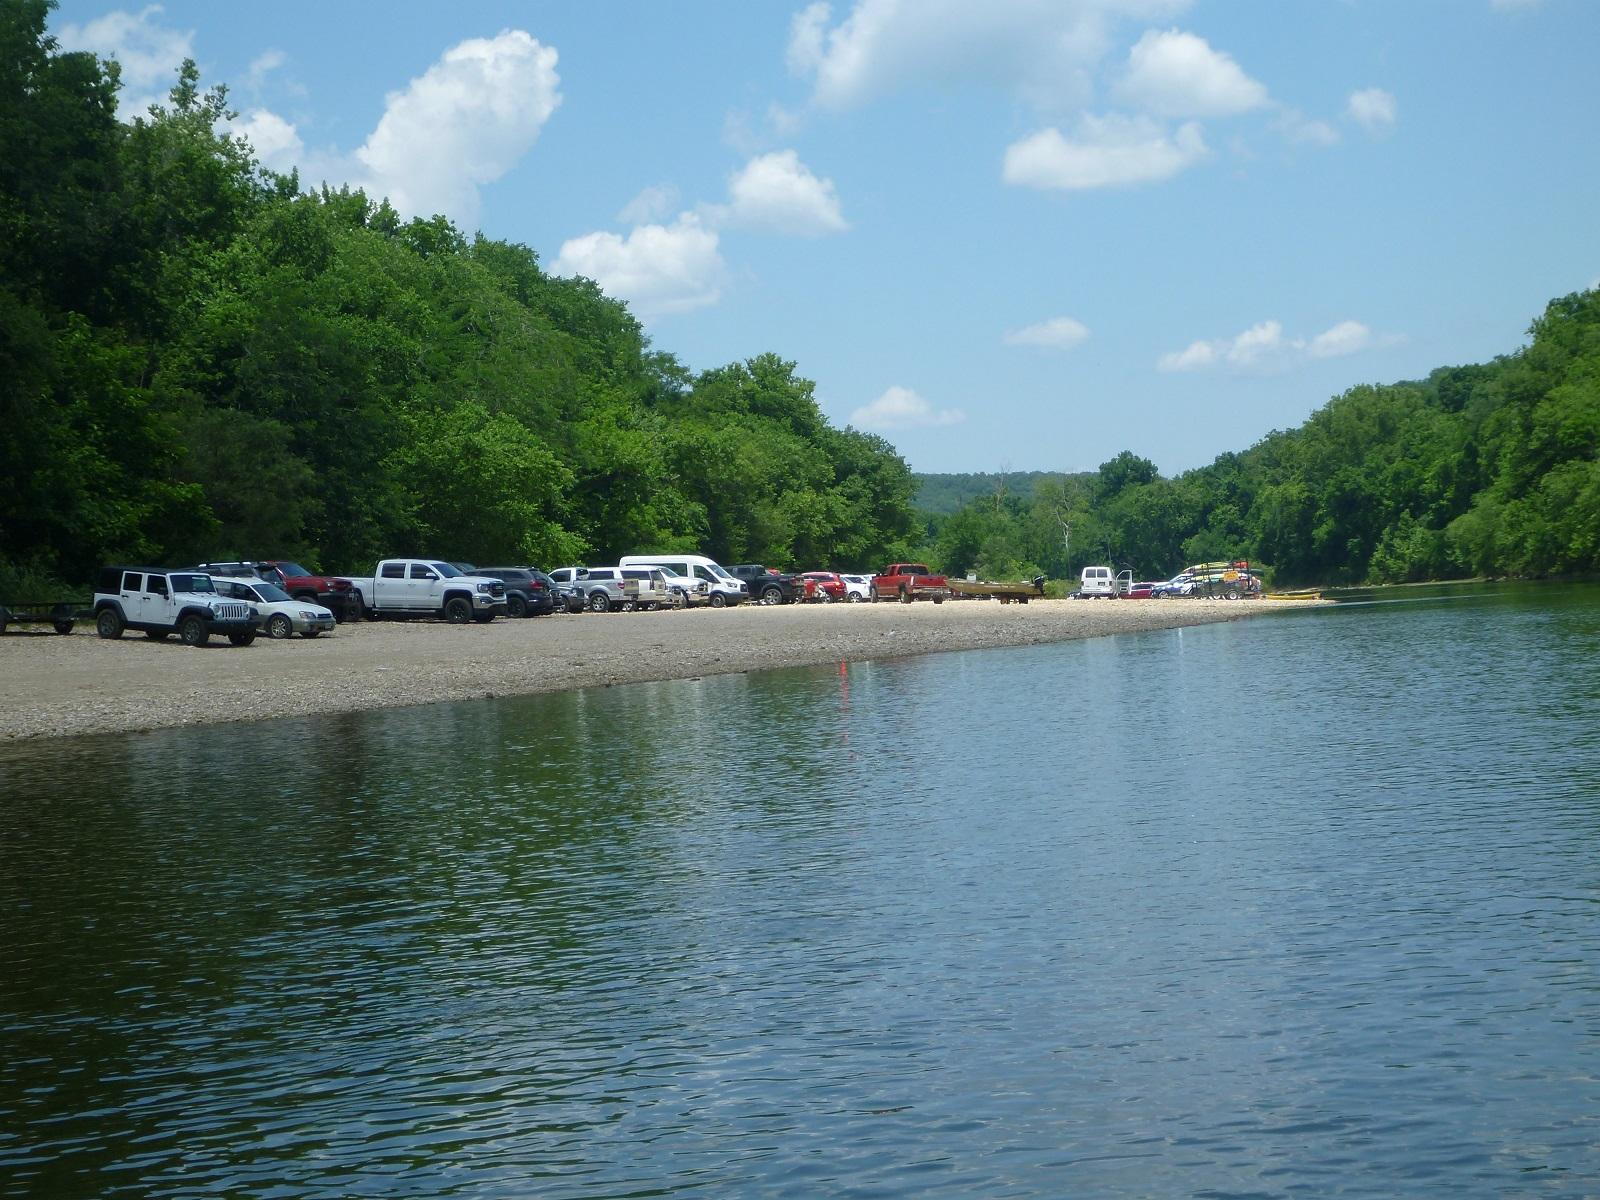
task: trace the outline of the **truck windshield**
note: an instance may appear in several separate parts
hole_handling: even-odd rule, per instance
[[[429,562],[427,565],[434,569],[444,578],[452,578],[459,577],[463,574],[449,563],[441,562]]]
[[[311,577],[314,573],[298,563],[292,562],[281,562],[274,567],[288,577]]]
[[[722,581],[731,582],[737,582],[728,573],[725,569],[714,563],[709,566],[710,572]]]

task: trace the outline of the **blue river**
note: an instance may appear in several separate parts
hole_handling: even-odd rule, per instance
[[[1404,590],[1337,607],[1137,636],[261,724],[0,748],[0,1197],[488,1197],[800,1196],[881,1197],[1467,1197],[1600,1196],[1600,587],[1556,586]]]

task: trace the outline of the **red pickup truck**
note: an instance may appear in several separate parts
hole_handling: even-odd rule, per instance
[[[932,573],[926,565],[917,563],[898,563],[888,565],[873,577],[870,586],[870,596],[873,602],[892,599],[905,603],[921,598],[932,599],[935,604],[941,603],[951,594],[946,576]]]

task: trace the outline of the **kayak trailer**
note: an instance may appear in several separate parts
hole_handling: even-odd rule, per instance
[[[75,621],[87,615],[81,603],[73,601],[45,601],[12,606],[0,605],[0,634],[5,633],[9,625],[33,624],[50,624],[57,634],[70,634],[73,630]]]
[[[949,588],[957,595],[971,598],[986,597],[998,598],[1002,604],[1014,602],[1025,604],[1031,599],[1044,597],[1045,578],[1039,575],[1030,582],[995,582],[953,579],[949,580]]]

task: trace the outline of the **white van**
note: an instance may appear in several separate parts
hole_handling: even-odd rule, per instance
[[[1112,569],[1107,566],[1086,566],[1081,573],[1079,589],[1073,594],[1073,598],[1117,598],[1118,591]]]
[[[713,608],[736,605],[749,597],[745,583],[734,578],[719,564],[703,555],[666,552],[654,555],[646,554],[625,555],[619,561],[619,567],[658,566],[668,568],[688,579],[704,581],[708,592],[708,602]]]

